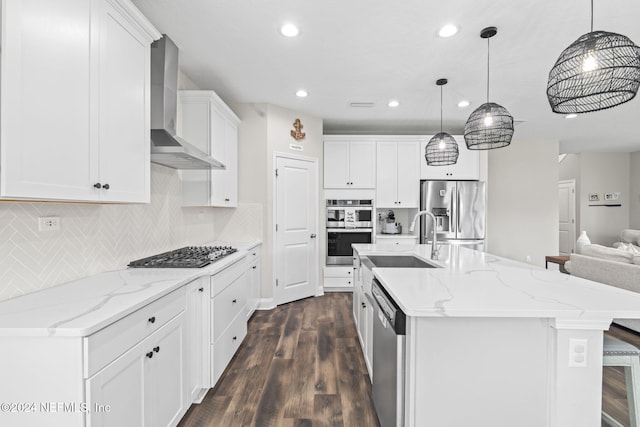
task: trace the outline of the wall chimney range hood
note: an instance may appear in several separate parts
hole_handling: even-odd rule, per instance
[[[176,135],[177,97],[178,67],[178,48],[168,36],[164,35],[161,39],[154,42],[151,47],[151,91],[150,95],[151,109],[151,162],[177,169],[225,169],[225,165],[182,138]]]

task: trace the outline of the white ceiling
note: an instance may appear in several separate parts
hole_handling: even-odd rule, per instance
[[[635,126],[640,119],[640,98],[609,110],[586,114],[570,120],[551,112],[545,95],[548,72],[563,49],[590,29],[590,0],[456,0],[442,1],[414,0],[132,0],[160,31],[170,36],[179,47],[181,68],[201,89],[213,89],[228,103],[260,102],[274,104],[323,118],[325,133],[347,133],[412,134],[439,131],[440,91],[434,82],[439,78],[449,78],[449,84],[444,87],[444,131],[461,134],[468,115],[486,100],[486,69],[487,41],[478,37],[482,28],[495,25],[499,32],[491,41],[491,73],[490,100],[506,107],[518,122],[512,143],[523,143],[551,139],[560,140],[561,152],[600,151],[640,151],[640,136]],[[621,33],[640,44],[640,0],[594,0],[594,29]],[[461,29],[457,35],[448,39],[439,38],[435,33],[444,23],[455,23]],[[292,39],[279,35],[279,27],[286,22],[294,22],[300,29],[300,36]],[[373,108],[351,108],[349,102],[375,102]],[[470,100],[472,105],[462,110],[455,105],[463,98]],[[394,110],[386,106],[389,99],[398,99],[402,105]],[[297,98],[294,93],[302,87],[309,92],[308,98]]]

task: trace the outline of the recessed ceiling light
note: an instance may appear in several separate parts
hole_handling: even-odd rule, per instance
[[[301,89],[296,92],[296,96],[300,97],[304,97],[308,96],[308,92],[305,90]]]
[[[295,37],[299,34],[299,30],[298,29],[294,24],[288,23],[283,25],[280,29],[281,34],[287,37]]]
[[[458,28],[455,25],[451,24],[447,24],[440,28],[439,32],[438,30],[438,35],[443,38],[444,38],[450,37],[454,35],[458,32]]]
[[[399,106],[399,102],[396,100],[392,100],[388,102],[388,106],[394,108]]]
[[[568,119],[576,118],[577,116],[577,114],[573,113],[569,114],[568,114],[564,117]]]
[[[458,103],[458,107],[462,108],[466,107],[470,105],[470,102],[466,100],[463,100]]]

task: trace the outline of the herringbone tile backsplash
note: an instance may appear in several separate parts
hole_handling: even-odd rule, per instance
[[[216,208],[181,208],[181,186],[177,171],[157,165],[152,165],[151,182],[151,203],[136,205],[105,205],[93,204],[0,202],[0,300],[32,292],[100,272],[123,268],[129,261],[182,246],[202,244],[215,239],[215,225]],[[38,232],[38,216],[59,216],[61,223],[61,231]],[[240,213],[238,221],[227,221],[233,223],[257,224]],[[224,217],[234,217],[234,210],[225,210]],[[249,208],[248,215],[255,214],[258,210]],[[230,240],[235,240],[232,232],[226,236]],[[248,230],[243,224],[239,229]]]

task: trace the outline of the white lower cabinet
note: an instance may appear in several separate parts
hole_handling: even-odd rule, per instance
[[[184,347],[184,319],[181,313],[144,340],[126,352],[113,362],[86,381],[87,403],[90,411],[87,415],[88,425],[92,427],[101,426],[143,426],[148,427],[175,426],[185,412],[185,402],[183,385],[184,371],[183,367]]]
[[[239,347],[247,332],[247,322],[246,318],[247,298],[250,282],[250,277],[247,260],[243,259],[235,263],[211,277],[211,334],[210,338],[212,360],[211,386],[214,386],[221,376],[229,362]]]
[[[210,310],[209,306],[210,298],[210,277],[201,277],[186,286],[185,334],[185,390],[187,401],[187,405],[193,402],[200,403],[210,386],[210,373],[211,369],[209,339],[210,333]]]
[[[250,281],[249,290],[249,296],[247,306],[247,320],[251,317],[259,305],[261,296],[261,244],[249,249],[249,283]]]
[[[350,291],[354,289],[353,280],[353,266],[339,266],[335,267],[331,266],[324,266],[324,287],[325,291]]]
[[[0,348],[10,348],[12,351],[0,351],[0,402],[33,403],[44,406],[31,414],[0,412],[0,426],[28,427],[43,425],[54,427],[172,427],[177,425],[191,404],[199,402],[220,377],[247,334],[247,307],[254,286],[260,286],[252,277],[259,264],[259,245],[247,254],[215,274],[198,277],[87,336],[29,335],[29,327],[24,327],[25,335],[0,336]],[[92,314],[93,307],[86,307],[86,312]]]
[[[373,380],[372,364],[373,360],[373,323],[374,309],[372,297],[369,296],[371,283],[366,283],[372,279],[371,271],[362,265],[358,256],[354,256],[354,270],[355,280],[353,296],[353,312],[359,339],[370,379]]]

